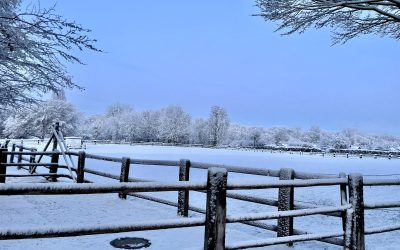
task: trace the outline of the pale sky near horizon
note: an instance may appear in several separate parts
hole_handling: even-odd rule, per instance
[[[56,11],[63,16],[93,30],[92,36],[98,40],[97,45],[107,53],[82,53],[81,57],[87,65],[73,65],[68,67],[77,84],[85,87],[85,91],[74,90],[67,92],[68,100],[87,115],[102,113],[108,105],[116,103],[130,104],[137,110],[156,109],[170,105],[179,105],[195,117],[207,117],[211,105],[220,105],[228,110],[231,120],[242,124],[268,127],[276,125],[307,128],[316,125],[328,130],[340,130],[344,128],[353,127],[368,133],[384,133],[400,135],[399,97],[400,87],[399,75],[400,41],[372,36],[362,36],[342,45],[331,46],[330,33],[326,30],[310,30],[301,35],[281,36],[273,31],[277,24],[266,22],[261,18],[250,16],[258,11],[253,1],[236,0],[202,1],[138,1],[118,0],[110,1],[88,0],[41,0],[42,7],[57,2]]]

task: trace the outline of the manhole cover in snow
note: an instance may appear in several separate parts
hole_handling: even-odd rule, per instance
[[[111,245],[116,248],[127,249],[137,249],[146,248],[150,246],[151,244],[149,240],[142,238],[130,237],[127,237],[123,238],[119,238],[115,239],[110,242]]]

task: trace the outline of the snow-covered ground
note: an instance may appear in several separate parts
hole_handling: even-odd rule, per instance
[[[17,227],[31,227],[49,225],[87,225],[101,223],[135,222],[176,217],[176,208],[133,198],[123,201],[118,199],[115,193],[105,195],[45,196],[23,196],[1,197],[0,228]],[[203,162],[274,169],[288,167],[303,171],[332,174],[358,172],[364,174],[366,178],[400,178],[399,161],[395,159],[351,158],[326,156],[244,151],[219,149],[149,146],[110,145],[88,145],[86,152],[119,157],[126,156],[131,158],[173,160],[186,159]],[[203,227],[192,228],[93,236],[32,240],[0,241],[0,249],[113,249],[108,243],[113,239],[123,236],[138,236],[150,239],[153,244],[149,249],[188,249],[202,246],[203,236]],[[295,188],[295,200],[304,204],[327,205],[340,204],[339,187],[314,187],[312,188]],[[324,216],[295,217],[295,228],[315,232],[339,231],[341,227],[341,219]],[[178,180],[178,167],[131,165],[130,177],[167,181]],[[227,242],[274,237],[275,233],[252,227],[238,224],[228,226]],[[366,227],[372,227],[400,223],[400,209],[380,209],[366,212]],[[366,237],[367,249],[398,249],[400,232],[394,232]],[[398,200],[399,187],[365,187],[365,202]],[[251,212],[276,211],[277,208],[229,199],[227,207],[228,215]],[[86,166],[98,170],[119,174],[120,164],[87,159]],[[295,249],[341,249],[331,245],[314,242],[295,244]],[[276,178],[229,173],[229,180],[272,180]],[[195,192],[190,192],[190,205],[205,208],[205,195]],[[267,198],[277,198],[277,189],[241,192]],[[206,180],[206,170],[191,169],[191,180]],[[165,192],[152,195],[176,201],[177,197],[176,192]],[[115,182],[112,180],[87,174],[86,178],[98,182]],[[23,180],[36,182],[39,180],[30,178]],[[203,216],[192,212],[190,216]],[[8,182],[18,181],[9,177]],[[273,224],[277,221],[267,221]],[[271,248],[286,248],[280,246]]]

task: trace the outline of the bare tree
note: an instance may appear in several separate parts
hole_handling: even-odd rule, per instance
[[[191,116],[187,113],[179,106],[170,106],[161,110],[159,132],[160,138],[166,142],[179,143],[187,143],[189,135],[191,122]]]
[[[206,145],[208,144],[210,140],[209,133],[209,128],[207,120],[201,118],[199,119],[195,119],[192,125],[191,136],[191,142],[193,143]]]
[[[138,117],[139,121],[138,120],[139,126],[138,124],[139,136],[140,140],[142,140],[148,142],[153,141],[157,141],[159,138],[159,131],[161,119],[161,112],[159,111],[150,110],[146,110],[142,112],[141,112]]]
[[[41,8],[39,4],[35,5],[31,5],[24,10],[21,9],[21,0],[0,0],[0,109],[9,106],[15,106],[22,103],[34,103],[44,93],[51,91],[57,92],[61,89],[79,87],[73,82],[72,78],[68,73],[64,64],[67,63],[77,63],[82,64],[82,61],[72,52],[86,50],[101,51],[94,46],[95,40],[88,37],[89,30],[74,22],[66,20],[55,13],[54,7],[46,9]]]
[[[249,137],[252,143],[253,148],[255,148],[259,145],[262,135],[263,131],[262,128],[254,127],[252,127],[248,129]]]
[[[282,34],[291,34],[297,32],[301,33],[311,27],[319,28],[328,27],[333,28],[333,43],[344,43],[353,38],[365,34],[374,34],[388,37],[400,40],[400,0],[351,0],[347,1],[343,0],[256,0],[256,5],[262,10],[258,15],[263,17],[269,21],[279,21],[280,23],[277,30],[285,30]]]
[[[208,121],[211,142],[213,146],[220,144],[226,135],[227,132],[230,124],[229,119],[227,112],[224,108],[217,106],[213,106],[211,109],[210,115]]]

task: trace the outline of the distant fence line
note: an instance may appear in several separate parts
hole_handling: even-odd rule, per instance
[[[255,151],[264,152],[287,152],[291,154],[296,153],[302,154],[306,153],[314,155],[319,153],[321,156],[330,155],[334,157],[338,156],[353,157],[361,158],[366,157],[396,159],[400,158],[400,151],[378,150],[356,149],[333,149],[333,148],[324,150],[316,148],[310,147],[288,146],[273,146],[269,145],[252,147],[250,146],[241,146],[237,147],[233,146],[214,146],[202,144],[188,144],[176,143],[154,142],[135,141],[131,142],[127,141],[103,140],[84,139],[81,143],[90,144],[110,144],[133,145],[165,146],[192,147],[235,150]],[[39,144],[49,139],[8,139],[10,144],[20,144],[29,143],[30,145],[35,144]]]
[[[330,153],[359,155],[362,154],[368,155],[387,156],[400,156],[400,151],[379,150],[357,149],[337,149],[331,148],[323,150],[318,148],[309,147],[293,146],[277,146],[267,145],[263,146],[259,145],[255,147],[251,146],[230,146],[222,145],[217,147],[205,144],[179,143],[152,142],[136,141],[126,141],[104,140],[91,140],[85,139],[84,142],[94,144],[118,144],[141,145],[168,146],[194,147],[210,148],[233,149],[265,150],[281,151],[286,152],[292,152],[315,153]]]

